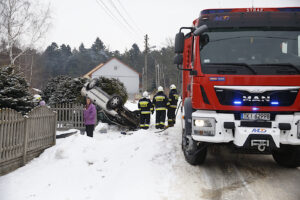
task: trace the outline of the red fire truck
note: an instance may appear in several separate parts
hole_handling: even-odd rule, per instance
[[[300,8],[243,8],[241,9],[210,9],[202,11],[199,18],[194,21],[192,27],[181,27],[175,39],[175,57],[174,62],[183,73],[182,94],[183,101],[182,112],[183,116],[182,123],[183,127],[182,148],[186,159],[191,165],[202,164],[205,160],[208,146],[218,144],[228,144],[234,151],[247,153],[272,154],[275,161],[280,165],[287,167],[296,167],[300,165],[300,96],[299,92],[300,86]]]

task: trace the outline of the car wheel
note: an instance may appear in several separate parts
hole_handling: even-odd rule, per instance
[[[120,96],[116,95],[117,96],[114,96],[109,100],[108,105],[107,105],[109,109],[114,109],[119,108],[122,104],[122,98]]]
[[[86,86],[87,90],[91,90],[92,89],[96,86],[97,82],[97,79],[93,79],[87,86],[87,88]]]

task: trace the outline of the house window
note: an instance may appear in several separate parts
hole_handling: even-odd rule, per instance
[[[114,70],[117,70],[117,66],[114,66]]]

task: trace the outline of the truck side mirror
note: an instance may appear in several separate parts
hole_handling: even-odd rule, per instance
[[[194,36],[199,36],[203,33],[207,31],[208,31],[208,26],[207,25],[203,25],[199,27],[193,32]]]
[[[176,34],[175,41],[175,53],[179,54],[183,53],[184,49],[184,33],[180,32]]]
[[[182,54],[177,54],[174,58],[174,64],[178,65],[182,65],[183,63],[183,58]]]

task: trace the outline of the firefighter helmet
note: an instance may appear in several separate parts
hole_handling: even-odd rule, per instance
[[[163,87],[161,86],[158,87],[158,92],[162,92],[163,91]]]
[[[170,87],[171,91],[173,89],[176,89],[176,87],[173,83]]]
[[[144,90],[143,97],[147,98],[149,94],[147,93],[149,92],[145,91]]]

